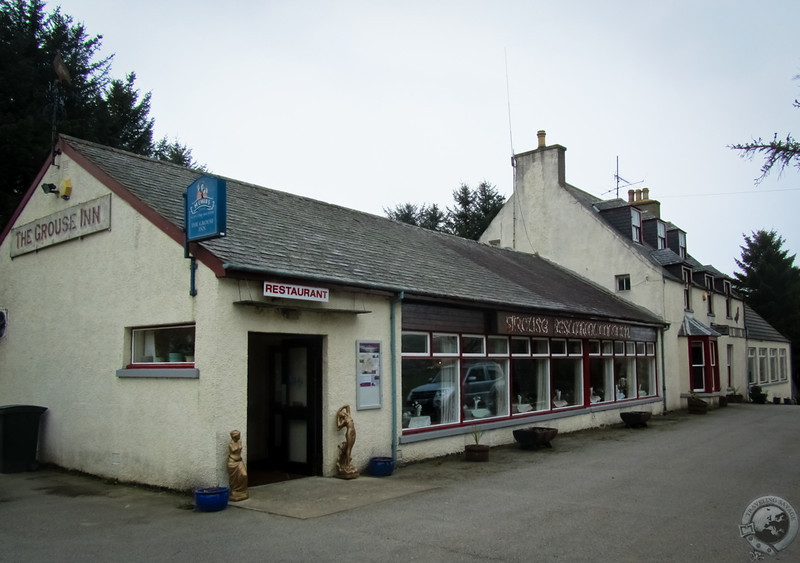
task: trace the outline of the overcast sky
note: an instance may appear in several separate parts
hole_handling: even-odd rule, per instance
[[[62,0],[62,11],[85,24],[89,35],[103,34],[103,55],[115,54],[111,75],[119,78],[134,70],[141,92],[151,91],[157,137],[178,138],[213,173],[381,215],[384,208],[407,202],[452,206],[452,191],[464,182],[473,187],[486,179],[508,198],[513,191],[510,155],[536,148],[538,129],[547,130],[547,143],[566,146],[566,179],[570,184],[605,199],[615,196],[617,157],[620,176],[662,202],[662,217],[686,230],[688,250],[696,259],[732,275],[745,235],[759,229],[776,229],[792,255],[800,250],[800,174],[793,169],[755,186],[762,160],[745,161],[726,145],[791,133],[800,136],[800,110],[791,105],[800,95],[800,50],[797,43],[800,4],[797,0],[729,1],[701,0],[679,1],[448,1],[154,1]]]

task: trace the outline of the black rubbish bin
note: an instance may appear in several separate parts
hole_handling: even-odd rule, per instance
[[[39,423],[41,414],[46,411],[46,407],[27,405],[9,405],[0,407],[0,473],[15,473],[35,470],[37,468],[36,455],[38,443]]]

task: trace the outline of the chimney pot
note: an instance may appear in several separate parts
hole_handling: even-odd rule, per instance
[[[633,203],[634,201],[634,189],[629,189],[628,192],[628,201],[629,203]]]
[[[640,189],[636,189],[635,192],[635,197],[636,201],[640,201],[642,198],[642,190]]]
[[[649,188],[643,188],[642,192],[642,196],[643,200],[649,200]]]
[[[544,130],[539,130],[537,134],[538,138],[538,147],[543,149],[546,145],[545,139],[546,135],[546,131]]]

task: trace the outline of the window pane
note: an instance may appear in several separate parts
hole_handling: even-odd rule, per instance
[[[589,361],[590,377],[590,403],[598,403],[613,400],[613,393],[608,392],[613,388],[613,361],[609,358],[591,358]]]
[[[526,338],[511,338],[511,353],[514,355],[530,355],[530,340]]]
[[[458,337],[455,335],[439,334],[433,333],[432,349],[434,354],[458,354]]]
[[[401,339],[401,352],[411,354],[428,354],[428,335],[425,333],[403,333]]]
[[[703,346],[703,342],[693,342],[691,345],[691,365],[692,389],[696,391],[700,391],[705,389],[705,362]]]
[[[634,358],[618,357],[613,360],[614,364],[614,374],[615,396],[616,400],[623,400],[635,397],[635,383]]]
[[[488,338],[489,348],[489,354],[500,355],[507,355],[509,351],[508,343],[508,339],[505,337],[491,336]]]
[[[195,326],[146,329],[132,329],[132,363],[186,362],[194,362],[194,352]]]
[[[568,340],[568,351],[569,355],[582,355],[582,341],[578,340]]]
[[[600,355],[600,351],[601,349],[600,345],[600,341],[593,340],[588,342],[589,354],[592,355]]]
[[[532,353],[535,355],[545,355],[549,354],[548,339],[532,339]]]
[[[550,404],[549,395],[549,376],[548,372],[549,360],[545,359],[516,359],[512,361],[513,371],[513,382],[512,392],[514,399],[514,405],[513,412],[520,413],[545,410],[549,409]]]
[[[440,360],[403,358],[402,363],[402,394],[406,398],[403,413],[403,428],[415,428],[440,424],[450,424],[459,422],[458,375],[458,360],[454,359]]]
[[[614,345],[612,341],[603,341],[602,344],[602,354],[605,355],[612,355],[614,351]]]
[[[638,393],[639,397],[646,396],[656,395],[655,382],[655,378],[654,359],[646,357],[640,357],[636,359],[638,387]]]
[[[562,340],[555,340],[555,339],[551,341],[551,351],[552,355],[566,355],[566,341]]]
[[[464,420],[469,420],[494,416],[508,415],[508,406],[507,395],[508,391],[507,374],[507,362],[490,362],[473,360],[463,362],[462,367],[464,374],[462,387]]]
[[[483,336],[470,336],[466,335],[462,337],[462,354],[479,355],[485,355],[485,341]]]
[[[553,358],[551,361],[553,407],[557,408],[561,408],[583,404],[582,395],[582,359],[557,359]]]

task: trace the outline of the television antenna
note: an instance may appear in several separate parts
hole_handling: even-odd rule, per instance
[[[624,188],[628,188],[636,185],[641,184],[645,181],[643,180],[635,182],[631,182],[623,178],[619,174],[619,158],[617,155],[616,160],[616,171],[614,175],[616,186],[614,189],[606,191],[603,195],[604,195],[612,191],[616,191],[616,198],[619,198],[620,187]]]

